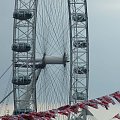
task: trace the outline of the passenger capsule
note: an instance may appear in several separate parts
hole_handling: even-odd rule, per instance
[[[30,84],[31,80],[30,77],[26,76],[20,76],[12,79],[12,83],[16,85],[26,85]]]
[[[84,67],[75,67],[74,70],[75,73],[78,74],[86,74],[87,73],[87,69]]]
[[[30,51],[31,47],[30,48],[30,44],[26,43],[15,43],[14,45],[13,43],[12,49],[13,51],[18,52],[26,52]]]
[[[80,92],[75,92],[72,97],[73,99],[80,100],[85,100],[85,96],[84,93]]]
[[[86,21],[86,19],[85,14],[77,13],[75,14],[73,14],[72,19],[77,22],[82,22]]]
[[[32,13],[28,11],[23,10],[21,11],[15,11],[13,14],[13,18],[21,20],[27,20],[32,18]]]
[[[20,110],[15,110],[13,111],[13,115],[23,114],[27,114],[33,111],[30,109],[18,109]]]
[[[77,48],[83,48],[87,47],[87,43],[83,41],[78,40],[73,42],[73,46]]]

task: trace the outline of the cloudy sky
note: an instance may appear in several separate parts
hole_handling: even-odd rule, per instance
[[[88,6],[89,26],[89,30],[90,50],[90,76],[89,95],[89,99],[94,98],[114,92],[118,90],[120,90],[120,0],[88,0]],[[10,1],[6,0],[1,0],[0,3],[0,75],[10,66],[12,57],[11,51],[12,39],[12,35],[13,21],[12,17],[14,6],[14,0]],[[107,118],[103,119],[101,114],[99,114],[105,111],[96,111],[95,114],[99,119],[97,120],[110,120],[109,113]],[[10,78],[4,78],[4,81],[0,79],[0,92],[3,93],[2,87],[6,87],[5,80]],[[118,107],[113,109],[115,113],[119,112]],[[0,99],[2,99],[1,95]]]
[[[92,97],[97,95],[97,96],[105,94],[108,94],[113,91],[119,90],[119,86],[120,78],[119,73],[120,75],[119,67],[120,69],[120,62],[119,64],[120,58],[119,54],[120,48],[119,46],[120,42],[120,37],[119,33],[120,29],[119,24],[120,18],[119,14],[120,10],[119,4],[120,6],[120,2],[119,0],[113,1],[115,0],[92,0],[88,2],[89,23],[90,49],[90,96]]]

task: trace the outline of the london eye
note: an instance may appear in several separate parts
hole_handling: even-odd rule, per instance
[[[40,111],[44,111],[50,109],[54,109],[67,104],[72,105],[76,103],[81,102],[88,100],[89,73],[89,46],[88,27],[87,0],[65,0],[67,1],[59,0],[15,0],[15,5],[13,15],[14,20],[13,31],[13,42],[12,46],[13,56],[12,63],[13,61],[12,77],[13,91],[14,105],[14,109],[13,114],[16,115],[23,113],[27,113]],[[70,115],[68,119],[74,120],[78,119],[83,120],[87,120],[88,111],[81,109],[77,115]]]

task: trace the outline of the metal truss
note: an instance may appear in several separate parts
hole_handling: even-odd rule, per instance
[[[88,93],[89,75],[89,48],[88,31],[88,24],[87,7],[87,1],[85,0],[68,0],[69,13],[70,31],[70,43],[71,63],[71,71],[70,90],[70,100],[69,102],[71,105],[76,103],[78,102],[82,102],[88,100]],[[70,116],[71,119],[78,120],[76,119],[82,120],[86,120],[87,111],[85,110],[81,110],[78,116]]]
[[[36,94],[35,72],[35,51],[36,33],[36,25],[37,7],[37,0],[15,0],[15,6],[13,16],[14,20],[13,33],[13,43],[12,47],[13,53],[13,80],[12,78],[14,97],[14,114],[19,114],[23,112],[27,113],[28,112],[37,110],[36,101]],[[31,64],[31,66],[27,61],[29,60],[33,61]],[[22,66],[27,65],[24,67]]]

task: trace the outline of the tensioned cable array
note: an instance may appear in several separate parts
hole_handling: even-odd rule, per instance
[[[63,52],[69,51],[67,44],[69,44],[68,39],[69,41],[69,23],[67,18],[68,16],[67,2],[60,0],[58,1],[54,0],[50,0],[48,1],[47,0],[39,2],[38,8],[40,7],[40,11],[38,10],[38,18],[37,22],[39,23],[38,29],[37,40],[39,40],[41,44],[41,46],[39,43],[40,48],[40,51],[45,52],[47,56],[48,55],[62,55],[65,53]],[[46,65],[46,67],[45,69],[41,71],[39,80],[38,81],[38,86],[41,86],[38,91],[39,95],[38,96],[39,101],[47,101],[43,104],[45,104],[44,109],[52,107],[56,107],[56,105],[59,106],[68,102],[68,97],[65,97],[69,95],[69,82],[68,78],[67,78],[69,74],[67,72],[68,66],[64,67],[63,65]],[[42,23],[40,24],[39,22],[41,21]],[[41,50],[41,47],[42,48],[44,49]],[[42,47],[44,46],[45,48]],[[43,43],[42,41],[43,39]]]

